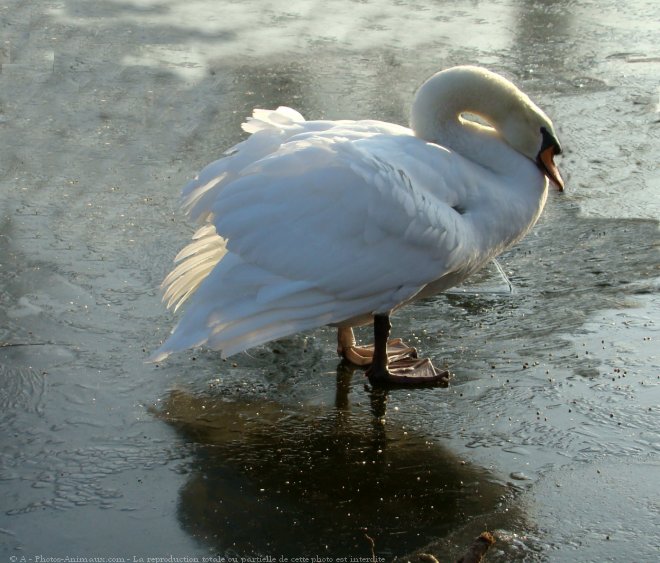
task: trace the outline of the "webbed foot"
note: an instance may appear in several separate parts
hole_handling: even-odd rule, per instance
[[[355,365],[364,367],[372,364],[374,353],[374,345],[368,345],[360,346],[355,345],[344,348],[340,353],[342,357]],[[406,358],[411,359],[417,358],[417,350],[413,347],[407,345],[400,338],[387,341],[387,354],[389,362],[395,362]]]
[[[449,385],[450,373],[446,370],[438,370],[429,359],[405,358],[383,365],[373,364],[366,370],[366,374],[371,384],[375,386],[386,387],[440,386],[445,387]]]
[[[374,315],[374,345],[357,346],[351,327],[340,327],[338,333],[338,354],[356,366],[367,367],[366,374],[372,385],[381,387],[448,386],[450,375],[448,371],[435,368],[429,359],[418,359],[416,348],[407,345],[400,339],[388,340],[391,326],[388,315]]]

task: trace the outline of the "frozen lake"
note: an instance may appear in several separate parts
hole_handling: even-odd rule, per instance
[[[224,558],[371,557],[370,537],[377,557],[415,560],[418,550],[435,553],[440,561],[455,560],[482,530],[494,530],[497,540],[486,561],[657,561],[660,550],[660,395],[658,249],[660,121],[660,7],[655,0],[605,1],[299,1],[7,1],[0,10],[0,555],[11,562],[47,563],[38,557],[94,557],[136,563],[148,557]],[[396,315],[394,336],[414,334],[421,352],[455,373],[450,388],[371,394],[361,373],[338,364],[334,329],[322,329],[257,348],[224,361],[211,352],[183,353],[158,366],[143,363],[175,322],[160,301],[159,284],[193,229],[178,208],[178,191],[200,168],[243,137],[239,125],[254,107],[292,106],[309,118],[372,118],[407,124],[407,109],[416,87],[433,72],[457,64],[482,64],[511,78],[553,118],[566,153],[557,160],[568,187],[564,194],[553,193],[533,234],[499,260],[514,287],[511,293],[493,268],[462,291],[416,303]]]

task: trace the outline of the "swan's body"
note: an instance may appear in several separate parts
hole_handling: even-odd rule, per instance
[[[252,135],[207,167],[183,191],[183,202],[191,218],[201,224],[192,241],[177,257],[178,265],[164,282],[167,304],[176,308],[190,297],[185,313],[172,334],[153,357],[158,360],[185,348],[204,345],[228,356],[268,341],[327,324],[343,327],[344,343],[348,345],[346,328],[367,323],[410,302],[458,284],[526,234],[538,219],[547,197],[547,175],[562,185],[551,156],[560,151],[550,120],[523,94],[500,76],[477,67],[458,67],[435,75],[419,89],[412,108],[411,129],[379,121],[307,121],[293,109],[257,110],[242,128]],[[462,120],[461,112],[477,113],[493,125],[493,129]]]

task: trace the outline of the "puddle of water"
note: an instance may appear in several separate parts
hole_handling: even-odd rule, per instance
[[[385,559],[427,549],[454,560],[485,527],[496,530],[499,540],[488,556],[491,561],[652,560],[657,519],[657,410],[659,403],[657,247],[658,60],[654,2],[493,2],[478,6],[420,1],[392,4],[344,3],[326,17],[307,3],[232,3],[221,18],[212,2],[135,2],[91,4],[72,0],[44,7],[27,2],[0,9],[10,33],[0,46],[0,167],[4,172],[0,194],[0,516],[0,554],[115,557],[224,554],[371,555],[367,534]],[[155,368],[142,362],[173,324],[159,302],[158,286],[190,229],[175,205],[179,188],[196,170],[241,138],[240,124],[253,107],[291,104],[309,117],[375,117],[402,123],[415,85],[439,67],[480,62],[515,78],[553,117],[567,151],[561,162],[570,190],[552,198],[536,231],[500,261],[514,291],[494,268],[466,289],[413,305],[396,317],[395,329],[456,374],[450,389],[392,392],[384,405],[365,390],[361,373],[338,372],[333,331],[323,329],[265,346],[223,362],[205,351],[182,354]]]

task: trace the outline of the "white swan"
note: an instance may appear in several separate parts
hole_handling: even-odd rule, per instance
[[[284,106],[272,111],[257,109],[242,127],[250,136],[207,167],[183,189],[183,204],[189,216],[200,225],[192,240],[176,257],[178,264],[163,283],[167,305],[176,309],[190,297],[187,309],[169,338],[151,357],[160,362],[172,352],[203,345],[229,356],[259,344],[326,324],[339,327],[338,353],[357,364],[370,365],[367,374],[373,383],[432,383],[447,377],[400,341],[388,341],[390,313],[405,304],[456,285],[524,236],[537,221],[546,201],[549,177],[561,191],[564,184],[552,158],[561,151],[551,120],[523,93],[503,77],[479,67],[462,66],[436,73],[419,88],[412,105],[411,129],[380,121],[306,121],[298,112]],[[374,347],[357,347],[351,327],[374,321]],[[465,113],[480,115],[492,128],[463,117]]]

